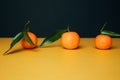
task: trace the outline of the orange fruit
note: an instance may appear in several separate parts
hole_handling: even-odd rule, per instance
[[[38,42],[38,38],[37,37],[34,33],[30,32],[28,32],[28,35],[32,41],[35,45],[35,46],[32,45],[25,40],[25,38],[22,38],[21,41],[21,45],[24,47],[22,48],[28,49],[32,49],[36,47]]]
[[[95,41],[95,47],[99,49],[104,50],[111,48],[112,44],[112,38],[110,36],[99,34],[101,35],[96,36]]]
[[[60,41],[62,46],[67,49],[74,49],[78,48],[78,47],[80,43],[80,37],[78,33],[76,32],[66,32],[61,35],[61,40]]]

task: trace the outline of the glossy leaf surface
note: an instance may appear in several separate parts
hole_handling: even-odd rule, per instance
[[[23,36],[27,42],[34,46],[34,44],[28,35],[29,28],[30,22],[29,20],[25,25],[23,32]]]
[[[119,37],[120,35],[120,34],[110,31],[106,30],[102,30],[101,33],[102,34],[111,36],[115,37]]]
[[[63,33],[67,31],[68,30],[59,30],[53,33],[53,34],[49,36],[44,39],[40,46],[46,45],[54,42],[60,38]]]
[[[11,49],[13,49],[11,48],[15,46],[14,45],[20,41],[23,36],[23,33],[21,32],[17,34],[13,39],[10,45],[10,48],[3,54],[5,54]]]
[[[113,32],[114,31],[104,30],[104,29],[107,23],[104,23],[102,29],[101,28],[100,33],[106,35],[114,37],[119,37],[120,35],[120,34]]]

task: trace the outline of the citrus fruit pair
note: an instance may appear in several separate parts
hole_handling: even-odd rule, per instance
[[[61,44],[64,48],[69,49],[73,49],[78,48],[80,42],[80,38],[77,32],[66,32],[62,34],[61,39]],[[20,43],[22,43],[20,44],[24,47],[22,48],[28,49],[32,49],[36,47],[38,42],[37,36],[33,33],[32,32],[28,32],[28,35],[34,44],[35,46],[32,45],[25,40],[25,38],[22,38]]]
[[[64,48],[69,49],[74,49],[78,48],[78,47],[80,43],[80,37],[77,32],[65,32],[67,33],[63,33],[61,37],[61,44]],[[110,49],[112,45],[112,38],[111,37],[106,35],[100,34],[101,35],[97,35],[95,39],[95,42],[94,43],[96,48],[99,49],[103,50]]]

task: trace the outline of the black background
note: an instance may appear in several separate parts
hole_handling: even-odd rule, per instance
[[[106,22],[108,23],[105,29],[110,30],[115,32],[120,33],[120,7],[120,1],[118,0],[1,0],[0,3],[0,37],[11,37],[15,36],[18,32],[22,31],[25,23],[29,20],[31,21],[30,30],[31,31],[35,33],[38,37],[45,37],[49,35],[55,31],[61,29],[66,29],[68,25],[70,26],[70,30],[78,32],[81,37],[95,37],[98,33],[99,35],[99,31],[104,23]]]

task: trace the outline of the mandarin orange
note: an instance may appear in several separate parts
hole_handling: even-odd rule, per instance
[[[66,32],[62,34],[61,39],[60,41],[62,46],[67,49],[74,49],[78,48],[78,47],[80,43],[80,37],[78,33],[76,32],[71,32],[73,31],[69,32]]]
[[[110,49],[112,45],[112,38],[110,36],[99,34],[101,35],[96,36],[95,41],[95,46],[98,50],[99,49],[103,50]]]
[[[28,32],[27,31],[28,35],[34,44],[35,46],[32,45],[25,40],[25,38],[22,38],[21,41],[21,45],[24,47],[22,48],[28,49],[32,49],[36,47],[37,46],[38,40],[37,36],[33,33],[32,32]]]

